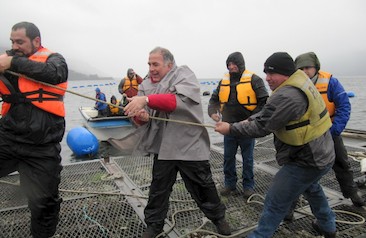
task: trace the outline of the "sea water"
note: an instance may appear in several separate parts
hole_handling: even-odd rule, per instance
[[[109,101],[112,95],[115,95],[118,99],[122,98],[118,91],[118,85],[119,81],[115,80],[110,81],[106,80],[92,81],[80,80],[78,81],[69,81],[68,91],[65,95],[66,117],[66,131],[63,141],[61,142],[62,150],[61,154],[63,159],[62,162],[64,164],[86,160],[97,159],[106,156],[114,156],[127,155],[123,151],[119,151],[115,149],[106,142],[101,142],[98,154],[92,157],[76,158],[68,146],[66,142],[67,133],[74,127],[83,126],[84,120],[78,110],[79,107],[84,106],[94,106],[95,102],[91,99],[95,97],[95,88],[99,87]],[[344,87],[346,91],[354,94],[354,97],[349,97],[352,107],[351,118],[347,125],[347,129],[366,130],[366,123],[365,119],[366,111],[366,96],[364,84],[366,83],[366,76],[363,77],[342,77],[338,78]],[[205,124],[210,124],[214,125],[214,121],[212,121],[207,114],[207,110],[208,102],[212,93],[218,86],[218,79],[201,79],[200,82],[202,102],[205,119]],[[215,140],[220,139],[221,135],[217,133],[211,128],[207,128],[211,138]],[[209,96],[203,96],[203,92],[209,92]]]

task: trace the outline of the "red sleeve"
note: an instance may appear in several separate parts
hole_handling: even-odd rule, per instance
[[[171,112],[175,110],[176,108],[176,98],[175,94],[152,94],[148,96],[149,101],[148,106],[151,108],[155,110],[158,110],[166,112]]]

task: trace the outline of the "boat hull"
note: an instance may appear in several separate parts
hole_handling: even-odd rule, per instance
[[[102,141],[106,141],[109,139],[118,139],[122,138],[136,130],[135,126],[133,124],[130,119],[123,116],[116,116],[97,118],[97,110],[91,107],[80,107],[79,110],[84,119],[84,126],[92,133],[96,136],[98,140]]]

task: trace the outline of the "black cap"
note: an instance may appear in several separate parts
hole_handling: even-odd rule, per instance
[[[288,53],[284,52],[277,52],[273,54],[265,61],[264,66],[264,72],[267,73],[277,73],[283,75],[289,76],[293,74],[296,71],[294,62],[292,58]]]

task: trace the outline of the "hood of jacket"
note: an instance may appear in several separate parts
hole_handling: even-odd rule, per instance
[[[296,69],[300,69],[306,67],[315,67],[319,72],[320,66],[320,62],[317,56],[314,52],[307,52],[309,53],[305,53],[298,56],[295,60]]]
[[[238,67],[240,76],[244,71],[245,69],[245,63],[243,55],[239,52],[235,52],[231,54],[227,57],[226,64],[227,68],[230,62],[234,63]]]

